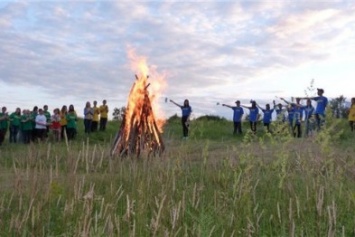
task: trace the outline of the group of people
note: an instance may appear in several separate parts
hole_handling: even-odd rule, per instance
[[[235,101],[235,106],[224,104],[221,105],[233,109],[233,119],[234,127],[233,134],[242,134],[242,124],[244,112],[244,108],[249,110],[248,119],[252,133],[256,134],[258,121],[260,120],[261,115],[259,112],[260,109],[263,113],[262,122],[267,132],[272,133],[270,126],[273,119],[273,113],[276,112],[276,120],[280,123],[288,123],[292,135],[296,137],[308,136],[315,130],[319,131],[325,122],[326,110],[328,103],[328,98],[324,96],[324,89],[318,88],[317,91],[317,96],[311,97],[297,97],[293,103],[282,98],[280,98],[285,104],[273,102],[273,108],[271,108],[270,104],[266,104],[265,108],[261,107],[256,101],[251,100],[251,106],[241,105],[239,100]],[[188,138],[188,123],[192,110],[188,100],[185,100],[182,106],[171,100],[169,101],[181,108],[182,114],[182,119],[183,137]],[[348,112],[348,118],[351,131],[355,131],[355,98],[351,98],[351,106]],[[315,109],[312,104],[312,100],[317,103]],[[306,105],[301,104],[301,100],[306,100]],[[304,123],[305,129],[301,128]],[[305,134],[301,133],[305,130]]]
[[[263,116],[262,121],[265,128],[266,126],[266,131],[270,133],[272,132],[270,127],[272,120],[272,115],[275,111],[277,121],[282,123],[287,122],[291,131],[293,136],[298,137],[302,137],[302,122],[304,120],[306,136],[308,136],[316,127],[319,131],[325,120],[325,111],[328,104],[328,99],[324,95],[324,90],[319,88],[317,91],[318,96],[314,97],[298,97],[295,102],[289,102],[283,98],[279,98],[287,104],[277,103],[273,100],[273,108],[267,103],[264,109],[255,101],[251,100],[251,106],[246,106],[240,105],[240,101],[236,101],[236,106],[231,106],[224,104],[221,105],[233,109],[234,113],[233,119],[234,125],[234,134],[242,133],[241,123],[244,112],[243,108],[249,109],[249,122],[251,131],[255,134],[257,130],[257,126],[260,116],[259,110],[263,111]],[[312,100],[317,102],[316,108],[313,107]],[[301,105],[301,100],[306,100],[306,105]]]
[[[54,109],[52,115],[48,109],[48,105],[44,105],[43,108],[38,108],[38,106],[34,106],[33,110],[24,109],[24,111],[17,107],[15,112],[8,114],[6,106],[2,107],[0,114],[0,146],[4,141],[8,130],[9,132],[9,143],[16,143],[21,142],[27,144],[36,141],[42,141],[49,137],[51,133],[54,140],[59,141],[66,137],[69,140],[74,139],[77,133],[77,126],[78,116],[72,104],[68,107],[64,104],[61,109],[57,108]],[[99,130],[101,131],[105,131],[108,118],[109,109],[106,100],[103,100],[102,105],[98,107],[97,105],[97,101],[94,101],[92,107],[90,102],[87,102],[83,112],[85,132],[88,134]]]

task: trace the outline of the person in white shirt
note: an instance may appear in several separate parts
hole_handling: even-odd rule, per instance
[[[39,109],[38,112],[38,114],[35,119],[35,123],[36,137],[42,141],[43,141],[46,135],[47,127],[47,119],[44,113],[43,109]]]

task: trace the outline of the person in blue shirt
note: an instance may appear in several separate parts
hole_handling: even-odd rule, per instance
[[[283,107],[287,107],[285,106],[280,103],[276,104],[275,99],[273,102],[274,108],[275,113],[276,111],[276,115],[277,121],[282,122],[282,123],[286,121],[285,110]]]
[[[182,114],[182,119],[181,119],[183,131],[183,138],[186,139],[188,138],[189,128],[189,122],[190,116],[192,112],[192,109],[190,105],[189,106],[189,102],[186,98],[183,105],[180,105],[175,102],[172,100],[169,101],[171,102],[177,106],[181,108]]]
[[[257,122],[259,118],[259,110],[257,106],[256,105],[256,101],[252,100],[251,101],[251,106],[246,106],[240,105],[243,107],[247,109],[249,109],[249,119],[251,131],[255,134],[256,134],[257,126]]]
[[[303,106],[304,115],[305,127],[306,125],[305,130],[306,136],[307,136],[312,132],[313,128],[312,123],[313,125],[312,119],[314,112],[314,107],[313,107],[310,99],[307,99],[306,106]]]
[[[270,109],[270,105],[268,104],[267,103],[265,108],[261,108],[257,103],[257,107],[263,112],[263,121],[264,127],[268,128],[267,129],[267,132],[270,133],[271,133],[270,129],[270,125],[272,120],[272,114],[274,111],[274,109]]]
[[[302,137],[302,130],[301,123],[303,116],[303,107],[300,103],[301,99],[300,98],[296,98],[296,103],[291,102],[287,101],[283,98],[281,98],[283,101],[289,105],[288,112],[288,118],[291,130],[294,137]]]
[[[236,106],[232,106],[224,104],[221,105],[227,107],[228,107],[232,109],[233,111],[233,117],[234,129],[233,134],[242,134],[242,117],[244,113],[244,111],[242,107],[240,105],[240,101],[238,100],[234,103],[236,103]]]
[[[302,131],[301,122],[303,118],[303,107],[299,102],[294,105],[294,122],[293,131],[294,137],[302,138]]]
[[[323,95],[324,93],[324,89],[318,88],[317,89],[317,95],[319,96],[313,97],[304,97],[300,99],[310,99],[316,101],[317,103],[315,111],[315,116],[317,125],[317,129],[320,130],[322,125],[325,121],[325,111],[328,104],[328,98]]]

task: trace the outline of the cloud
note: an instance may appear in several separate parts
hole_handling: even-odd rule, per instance
[[[207,97],[217,101],[223,98],[233,101],[235,97],[248,99],[253,93],[272,94],[274,90],[265,84],[265,92],[258,90],[258,80],[263,77],[273,83],[271,76],[308,65],[341,58],[353,59],[355,36],[355,4],[339,1],[323,2],[252,1],[232,2],[227,1],[207,2],[196,1],[190,2],[172,1],[166,2],[144,1],[137,2],[119,1],[115,2],[109,1],[94,2],[84,1],[65,2],[51,1],[27,3],[12,2],[0,7],[0,82],[13,87],[33,85],[48,94],[69,95],[81,102],[91,97],[105,97],[124,105],[129,91],[134,80],[134,73],[129,66],[128,47],[134,48],[138,54],[146,57],[148,64],[153,65],[166,75],[167,84],[166,94],[182,99],[188,97],[200,102]]]

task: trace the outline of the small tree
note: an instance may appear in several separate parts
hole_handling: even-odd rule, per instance
[[[307,97],[311,97],[315,95],[316,88],[314,86],[314,81],[316,80],[312,79],[311,78],[310,84],[304,92],[306,96]]]
[[[112,116],[113,114],[113,120],[123,121],[122,120],[126,109],[124,106],[120,108],[115,107],[113,110]]]
[[[330,108],[334,117],[337,118],[346,118],[347,116],[347,109],[345,105],[346,98],[342,95],[340,95],[340,96],[334,99],[330,100],[329,105]]]

